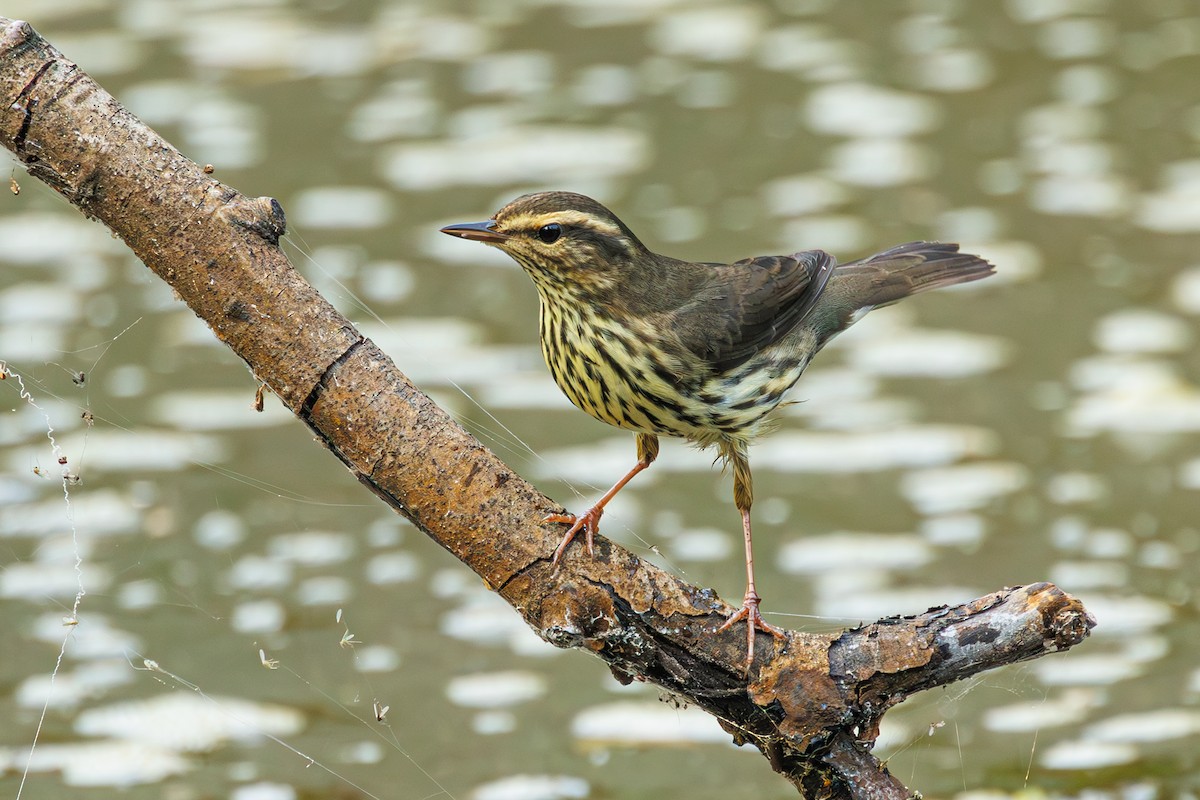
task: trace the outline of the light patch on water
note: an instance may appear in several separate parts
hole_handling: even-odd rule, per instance
[[[754,445],[751,458],[755,467],[780,470],[784,472],[839,473],[873,472],[906,467],[938,466],[952,463],[961,459],[990,455],[999,444],[994,432],[968,426],[938,425],[912,425],[907,427],[861,433],[843,432],[782,431],[765,436]]]
[[[47,362],[61,356],[66,349],[65,328],[42,326],[34,329],[27,325],[11,326],[0,320],[0,340],[5,343],[4,356],[14,362]]]
[[[637,74],[629,67],[618,64],[594,64],[580,68],[576,74],[571,91],[575,103],[584,107],[607,107],[625,105],[636,100],[638,92]]]
[[[968,601],[976,597],[979,591],[967,587],[947,585],[939,586],[876,588],[869,585],[864,586],[854,579],[854,575],[870,577],[870,571],[849,573],[841,588],[833,589],[831,581],[822,580],[818,586],[815,614],[841,620],[855,620],[866,623],[900,614],[920,614],[929,609]]]
[[[916,735],[912,725],[902,721],[897,720],[897,715],[889,714],[880,721],[879,734],[875,741],[873,748],[874,753],[886,762],[901,748],[910,747]],[[955,800],[962,800],[961,796]]]
[[[1161,434],[1200,430],[1200,389],[1182,379],[1173,364],[1128,356],[1106,356],[1084,359],[1071,367],[1071,382],[1083,393],[1066,412],[1067,434],[1078,436],[1088,436],[1103,432],[1145,434]]]
[[[282,559],[255,554],[247,554],[238,558],[228,570],[226,578],[232,587],[240,589],[263,590],[277,590],[285,588],[291,583],[293,574],[293,564]]]
[[[1110,218],[1123,215],[1127,210],[1131,187],[1126,180],[1107,175],[1081,175],[1055,174],[1034,181],[1030,193],[1030,204],[1033,209],[1048,214]]]
[[[1133,220],[1136,224],[1148,230],[1166,233],[1192,233],[1200,231],[1200,159],[1175,162],[1167,166],[1159,191],[1143,194]]]
[[[164,593],[161,585],[155,581],[150,579],[123,581],[117,591],[117,603],[120,608],[128,610],[138,610],[150,608],[162,602]]]
[[[1167,570],[1174,570],[1179,568],[1183,557],[1179,548],[1174,543],[1159,541],[1151,541],[1143,544],[1139,551],[1136,563],[1140,566],[1156,569]]]
[[[1036,675],[1039,682],[1045,686],[1082,687],[1095,687],[1112,686],[1140,676],[1144,670],[1142,665],[1115,654],[1081,655],[1070,654],[1071,657],[1046,659],[1030,666]]]
[[[769,213],[779,216],[795,216],[826,212],[843,205],[849,201],[849,194],[843,186],[826,175],[813,173],[790,176],[771,180],[762,187],[761,192],[764,207]]]
[[[407,552],[398,551],[378,554],[372,557],[367,563],[365,570],[365,576],[370,583],[377,585],[388,585],[415,580],[420,574],[420,563],[414,555]]]
[[[981,50],[956,47],[943,47],[924,53],[914,53],[914,85],[923,90],[947,93],[967,92],[980,90],[992,83],[996,70],[989,55]]]
[[[54,46],[86,69],[89,75],[98,78],[102,76],[128,73],[140,68],[147,53],[142,42],[122,31],[108,30],[95,32],[71,34],[64,32],[54,34]],[[42,14],[35,14],[34,19],[42,23]]]
[[[549,91],[554,84],[555,74],[554,58],[549,52],[538,50],[506,51],[481,54],[466,64],[461,75],[462,88],[468,93],[478,95],[512,96],[535,95]]]
[[[928,517],[920,521],[919,528],[922,537],[933,545],[946,547],[951,546],[966,549],[972,549],[983,541],[986,531],[986,523],[981,515],[966,513],[954,513],[941,516]]]
[[[1115,354],[1164,353],[1182,352],[1190,347],[1194,338],[1190,327],[1181,319],[1157,310],[1132,308],[1112,312],[1098,321],[1092,339],[1099,349]]]
[[[847,214],[819,214],[786,221],[780,226],[779,251],[792,252],[798,249],[809,248],[822,249],[832,253],[842,253],[862,250],[870,239],[870,232],[863,218]]]
[[[208,161],[214,163],[219,169],[232,170],[248,168],[256,165],[262,160],[265,150],[265,112],[259,107],[222,96],[213,96],[199,101],[188,108],[181,122],[185,144],[190,156],[201,162]]]
[[[949,209],[940,214],[937,222],[938,240],[960,242],[964,240],[973,241],[992,241],[998,236],[1002,228],[1002,223],[999,213],[994,209],[978,206]]]
[[[396,671],[400,664],[400,657],[394,648],[387,645],[375,644],[356,647],[355,653],[355,667],[357,671],[364,673],[384,673]]]
[[[428,137],[433,134],[441,107],[432,96],[428,82],[420,79],[401,79],[382,85],[371,99],[354,108],[346,125],[347,136],[352,140],[369,143],[386,141],[403,137]]]
[[[721,729],[715,718],[695,707],[678,707],[660,702],[619,701],[594,706],[585,709],[576,715],[571,724],[571,732],[580,745],[588,749],[612,746],[636,747],[655,746],[680,746],[705,743],[730,745],[730,735]]]
[[[681,531],[671,539],[670,556],[683,561],[702,562],[714,562],[723,561],[731,555],[734,549],[732,538],[728,532],[713,528],[689,528]]]
[[[670,12],[659,17],[649,31],[650,45],[659,52],[670,56],[709,61],[731,62],[744,60],[756,48],[763,25],[763,16],[759,8],[746,5],[738,6],[727,5],[705,8],[692,8]]]
[[[1116,39],[1116,32],[1110,20],[1093,17],[1085,18],[1074,17],[1055,20],[1039,27],[1037,34],[1037,42],[1043,54],[1052,59],[1067,60],[1099,57],[1109,52],[1114,46]]]
[[[1190,314],[1200,314],[1200,265],[1181,271],[1173,280],[1171,289],[1172,301],[1180,310]]]
[[[76,660],[126,659],[128,653],[138,650],[142,645],[140,639],[132,633],[113,627],[105,615],[90,611],[78,617],[78,623],[72,626],[68,653]],[[33,621],[32,636],[35,640],[56,646],[61,645],[65,629],[63,612],[59,611],[40,615]],[[94,589],[89,582],[89,591],[104,592],[105,588]]]
[[[350,583],[345,579],[339,576],[316,576],[302,581],[296,589],[294,595],[301,605],[310,606],[334,606],[348,603],[353,596],[353,591]]]
[[[246,535],[246,523],[240,515],[225,509],[217,509],[204,513],[196,522],[192,531],[194,540],[204,548],[225,552],[243,541]]]
[[[71,497],[72,512],[75,519],[86,520],[87,524],[79,529],[77,536],[84,539],[123,534],[133,534],[140,529],[142,516],[128,497],[112,489],[99,489],[75,494]],[[0,503],[0,537],[25,537],[38,538],[60,534],[67,529],[69,521],[61,494],[47,500],[30,503]],[[13,471],[28,468],[23,464],[15,464],[9,468]]]
[[[478,673],[453,677],[446,685],[445,692],[450,702],[461,707],[483,709],[503,708],[520,704],[542,697],[547,692],[547,684],[543,675],[524,670],[511,670],[502,672]]]
[[[18,599],[39,603],[52,599],[67,601],[76,596],[81,582],[92,593],[107,591],[112,582],[112,575],[108,569],[97,564],[85,563],[80,566],[78,574],[72,557],[55,564],[32,562],[8,563],[0,574],[0,598]]]
[[[996,370],[1008,362],[1011,349],[1008,342],[998,337],[957,331],[910,328],[885,323],[878,319],[884,315],[874,312],[844,334],[847,358],[852,366],[875,375],[894,377],[920,377],[955,378],[979,375]]]
[[[1196,458],[1188,461],[1180,465],[1178,473],[1177,481],[1181,488],[1193,490],[1200,489],[1200,458]],[[0,535],[3,534],[4,526],[0,523]]]
[[[306,188],[297,195],[287,210],[289,223],[295,223],[304,228],[358,230],[382,227],[388,224],[393,218],[392,196],[380,189],[363,186],[326,186]]]
[[[780,411],[788,415],[809,419],[812,425],[837,429],[845,428],[836,421],[848,417],[840,410],[847,407],[871,407],[879,403],[887,405],[896,401],[889,398],[879,398],[880,382],[875,376],[842,366],[817,366],[806,371],[797,387],[780,407]],[[910,419],[906,413],[903,417],[889,416],[889,425],[873,426],[854,425],[859,431],[866,427],[886,427]],[[855,419],[862,419],[860,415],[856,413],[849,416]]]
[[[1105,499],[1110,493],[1108,483],[1104,477],[1095,473],[1076,471],[1055,474],[1046,481],[1046,496],[1053,502],[1060,505],[1073,505],[1090,503]]]
[[[209,752],[230,741],[254,744],[261,742],[267,734],[278,737],[294,735],[303,729],[304,720],[301,712],[285,706],[254,702],[232,697],[204,696],[190,692],[176,691],[148,699],[127,701],[88,709],[80,713],[74,721],[74,729],[79,735],[106,737],[182,753]]]
[[[243,389],[223,390],[192,390],[184,392],[167,392],[154,396],[149,403],[149,416],[159,423],[180,431],[233,431],[293,423],[296,417],[267,391],[263,411],[259,412],[254,409],[255,385],[247,380]]]
[[[377,741],[366,740],[348,744],[340,748],[339,755],[340,763],[353,764],[376,764],[381,762],[386,754],[382,745]]]
[[[577,126],[496,125],[494,120],[491,126],[459,138],[397,145],[383,155],[382,176],[397,188],[417,191],[449,188],[455,186],[499,186],[525,183],[535,175],[540,183],[547,184],[587,181],[627,174],[643,168],[650,157],[650,144],[644,132],[625,128],[588,128]]]
[[[316,531],[307,531],[289,534],[281,534],[273,536],[268,545],[268,553],[272,558],[308,567],[325,566],[344,562],[354,555],[356,547],[354,538],[344,533]]]
[[[443,634],[459,640],[478,644],[506,646],[522,654],[549,655],[557,650],[540,639],[523,620],[504,600],[494,593],[476,587],[462,596],[460,605],[444,612],[439,621],[439,629]]]
[[[1129,532],[1118,528],[1102,527],[1087,527],[1076,517],[1064,517],[1054,522],[1051,531],[1051,542],[1059,549],[1076,552],[1091,558],[1128,559],[1134,549],[1134,542]]]
[[[89,661],[73,670],[60,669],[52,676],[48,673],[40,673],[27,676],[16,689],[15,697],[18,708],[37,709],[44,707],[57,710],[72,709],[87,701],[103,696],[113,688],[130,683],[133,677],[127,661],[123,659]]]
[[[40,743],[29,760],[29,769],[32,774],[61,771],[63,783],[69,786],[92,787],[128,787],[159,782],[171,776],[185,773],[189,768],[187,761],[173,750],[150,743],[119,741],[99,741],[76,744],[54,744]],[[21,748],[19,756],[13,749],[6,760],[4,751],[0,749],[0,760],[10,761],[14,764],[25,764],[25,748]]]
[[[1109,102],[1118,94],[1119,86],[1113,71],[1106,67],[1089,64],[1080,64],[1065,69],[1057,75],[1056,85],[1058,97],[1065,102],[1081,105],[1097,105]]]
[[[295,788],[287,784],[262,781],[233,788],[230,793],[230,800],[296,800],[297,796]]]
[[[231,628],[236,632],[248,634],[272,633],[281,631],[287,619],[287,611],[281,603],[274,599],[262,599],[242,602],[234,607],[230,620]]]
[[[480,385],[476,398],[488,409],[557,410],[576,410],[553,381],[541,360],[541,356],[531,348],[527,354],[530,361],[536,356],[539,363],[532,366],[523,363],[524,369],[510,374],[502,379]]]
[[[1091,614],[1098,620],[1099,625],[1092,633],[1093,637],[1131,636],[1135,634],[1142,634],[1169,623],[1175,616],[1172,605],[1163,600],[1146,596],[1099,595],[1082,592],[1077,595]],[[1126,639],[1126,643],[1132,646],[1137,640]],[[1146,654],[1153,658],[1152,651]]]
[[[934,554],[931,545],[914,534],[853,532],[841,531],[835,533],[792,540],[780,547],[776,559],[776,565],[781,571],[793,574],[811,575],[852,565],[854,569],[911,570],[923,566],[933,560]]]
[[[492,44],[492,33],[476,19],[466,16],[428,14],[416,4],[384,5],[375,12],[372,27],[379,58],[388,64],[401,63],[416,59],[450,62],[464,62],[485,52]]]
[[[11,285],[0,292],[0,318],[14,332],[34,328],[38,330],[38,336],[42,335],[44,327],[65,325],[81,317],[82,297],[79,293],[60,283],[43,283],[27,282]],[[5,357],[16,360],[17,356],[10,353],[6,343],[11,340],[6,338]],[[0,229],[4,225],[0,219]]]
[[[1125,743],[1160,742],[1200,735],[1200,711],[1180,708],[1172,708],[1117,715],[1087,726],[1083,734],[1086,739],[1100,742]]]
[[[927,146],[901,139],[873,136],[868,138],[857,138],[830,148],[829,155],[831,172],[837,179],[849,184],[874,188],[898,186],[918,182],[930,176],[935,164],[932,153]]]
[[[128,257],[124,245],[110,235],[104,227],[77,215],[68,215],[59,213],[30,211],[22,213],[6,213],[0,220],[0,240],[5,244],[0,250],[0,262],[22,265],[49,264],[73,261],[80,258],[90,258],[97,253]],[[21,309],[10,303],[4,303],[4,318],[9,319],[8,314],[21,313]],[[63,292],[62,284],[45,284],[48,289]]]
[[[822,25],[793,25],[772,28],[763,34],[762,43],[755,53],[758,65],[765,69],[798,74],[814,81],[847,81],[857,76],[858,71],[855,66],[855,43],[834,38],[829,28]]]
[[[901,491],[909,502],[922,514],[943,514],[980,509],[997,499],[1014,493],[1025,487],[1029,480],[1028,470],[1023,465],[1013,462],[981,462],[968,464],[911,471],[904,475],[901,481]]]
[[[1022,702],[990,708],[984,713],[983,724],[987,730],[1006,733],[1034,732],[1044,729],[1076,724],[1086,718],[1089,711],[1103,705],[1103,696],[1097,690],[1080,688],[1065,690],[1043,700]]]
[[[458,320],[425,318],[418,320],[385,320],[383,325],[367,320],[358,322],[359,329],[387,353],[393,354],[404,373],[414,382],[424,387],[453,385],[470,386],[499,382],[526,367],[538,357],[534,349],[524,346],[487,345],[478,340],[480,331],[475,325]]]
[[[804,117],[810,129],[820,134],[858,137],[867,132],[874,137],[888,138],[909,136],[931,132],[941,125],[941,113],[936,103],[926,96],[858,82],[832,83],[818,88],[810,94],[804,110]]]
[[[575,800],[579,798],[587,798],[591,793],[591,788],[586,780],[574,776],[556,775],[518,774],[491,781],[475,788],[468,795],[469,800]]]
[[[660,241],[672,243],[691,241],[697,239],[704,234],[708,226],[707,216],[703,210],[692,206],[672,206],[660,209],[655,215],[656,219],[656,234]]]
[[[868,400],[839,403],[824,403],[809,405],[790,405],[784,413],[808,419],[807,426],[814,431],[820,430],[845,432],[878,431],[890,428],[910,426],[919,414],[918,404],[912,398],[892,397],[881,397]]]
[[[1076,14],[1093,13],[1097,7],[1094,0],[1010,0],[1005,5],[1011,17],[1018,22],[1027,24],[1042,23]]]
[[[1126,564],[1112,561],[1066,561],[1055,563],[1051,568],[1048,579],[1059,586],[1069,587],[1072,592],[1088,589],[1105,588],[1120,588],[1129,584],[1129,570]]]
[[[510,733],[516,729],[517,725],[516,715],[508,711],[496,710],[479,712],[473,716],[471,722],[471,728],[477,734],[486,736],[499,735]]]
[[[1038,762],[1044,768],[1054,770],[1093,770],[1113,767],[1134,762],[1139,756],[1137,749],[1129,745],[1089,741],[1084,739],[1056,743],[1041,751]]]
[[[978,167],[977,182],[980,189],[989,195],[1005,196],[1014,194],[1022,189],[1025,183],[1025,177],[1022,166],[1017,159],[1007,158],[999,158],[985,161]]]
[[[86,459],[80,466],[85,480],[88,472],[134,472],[155,473],[181,471],[202,463],[222,462],[227,456],[227,444],[217,437],[140,426],[135,430],[127,430],[94,428],[85,432],[76,431],[58,440],[66,452],[83,452],[86,443]],[[252,399],[252,391],[247,396]]]

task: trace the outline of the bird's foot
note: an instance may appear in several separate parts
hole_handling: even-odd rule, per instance
[[[757,631],[768,633],[777,639],[786,640],[787,634],[781,629],[766,623],[759,611],[761,599],[753,589],[749,589],[745,595],[742,607],[727,619],[717,632],[723,631],[744,620],[747,625],[747,650],[746,669],[748,673],[755,654],[754,645]]]
[[[579,516],[568,513],[547,515],[543,521],[570,525],[561,542],[553,554],[552,563],[556,572],[560,562],[568,546],[581,530],[586,531],[586,548],[589,556],[594,556],[594,535],[598,530],[600,520],[604,510],[603,505],[598,504]]]

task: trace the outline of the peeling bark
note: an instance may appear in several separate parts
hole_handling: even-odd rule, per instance
[[[772,767],[810,798],[906,798],[911,793],[869,753],[883,713],[913,693],[969,677],[983,670],[1040,656],[1081,643],[1095,623],[1078,601],[1048,583],[1005,589],[959,606],[941,608],[830,634],[790,633],[784,644],[759,636],[754,665],[746,676],[742,629],[714,632],[733,609],[709,590],[691,586],[599,536],[594,559],[572,547],[556,575],[549,561],[562,529],[541,519],[563,508],[535,490],[422,394],[371,341],[363,336],[294,271],[277,245],[285,230],[284,214],[276,200],[247,197],[213,179],[140,121],[23,22],[0,18],[0,137],[30,172],[122,238],[367,487],[485,579],[548,643],[589,651],[607,662],[619,681],[648,680],[715,715],[737,742],[757,746]]]

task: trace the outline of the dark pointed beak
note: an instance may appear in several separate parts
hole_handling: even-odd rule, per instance
[[[496,220],[489,220],[484,222],[455,224],[446,226],[440,229],[441,233],[490,244],[499,244],[508,239],[509,235],[495,230]]]

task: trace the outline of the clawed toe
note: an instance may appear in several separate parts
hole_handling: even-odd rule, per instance
[[[582,515],[578,516],[568,513],[557,513],[548,515],[543,521],[570,525],[559,545],[553,554],[552,563],[556,571],[567,548],[580,531],[585,531],[586,537],[585,542],[589,557],[594,555],[594,536],[598,529],[600,519],[603,513],[603,507],[593,507]]]
[[[740,622],[745,621],[747,628],[747,649],[746,668],[749,672],[755,653],[754,646],[757,630],[767,633],[779,640],[787,640],[787,635],[785,631],[766,622],[761,615],[759,608],[762,599],[751,589],[745,596],[742,607],[732,615],[718,628],[718,632],[724,631]]]

